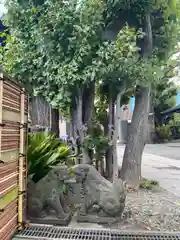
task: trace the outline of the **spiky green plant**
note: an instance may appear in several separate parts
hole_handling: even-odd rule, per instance
[[[52,167],[61,163],[65,163],[70,157],[70,149],[67,145],[67,144],[61,141],[52,134],[47,132],[41,132],[37,133],[29,133],[28,138],[27,161],[28,159],[28,175],[31,176],[32,180],[35,182],[37,182],[42,178],[50,171]]]

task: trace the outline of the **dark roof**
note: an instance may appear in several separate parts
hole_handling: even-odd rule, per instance
[[[9,34],[8,28],[2,24],[4,23],[2,21],[0,18],[0,33],[5,31],[6,29],[6,33]],[[6,37],[0,37],[0,46],[3,46],[4,47],[6,43],[6,41],[5,43]]]
[[[172,113],[178,111],[180,111],[180,104],[172,108],[166,110],[160,113],[163,114],[161,115]]]

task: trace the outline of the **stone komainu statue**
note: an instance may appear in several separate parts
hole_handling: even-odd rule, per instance
[[[57,218],[66,218],[68,214],[69,210],[69,209],[64,198],[63,187],[63,178],[62,169],[58,169],[58,167],[53,169],[47,174],[47,175],[36,183],[35,183],[31,180],[29,180],[28,185],[28,200],[27,205],[28,215],[33,218],[41,218],[46,217],[49,213],[52,209],[55,213]]]
[[[83,194],[84,194],[83,198],[84,200],[81,206],[80,211],[80,215],[86,215],[94,210],[94,212],[99,216],[106,217],[120,217],[124,209],[125,205],[125,199],[126,199],[124,186],[122,180],[118,179],[113,183],[110,182],[103,177],[93,166],[86,164],[79,164],[72,167],[72,172],[77,182],[82,184]]]

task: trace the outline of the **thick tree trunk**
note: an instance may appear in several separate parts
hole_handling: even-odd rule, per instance
[[[127,143],[124,154],[122,167],[120,175],[122,179],[126,181],[127,185],[131,188],[137,189],[139,186],[139,181],[141,177],[141,161],[142,155],[147,138],[147,134],[148,116],[149,112],[150,90],[150,86],[145,87],[141,86],[137,89],[135,106],[128,136]],[[146,35],[141,43],[141,53],[143,58],[148,58],[152,53],[152,32],[151,25],[150,14],[146,14],[144,18],[144,30],[146,33]]]
[[[127,143],[124,154],[122,167],[120,175],[122,179],[126,181],[128,187],[136,189],[139,187],[139,182],[141,175],[141,160],[143,149],[144,149],[147,130],[148,117],[149,101],[149,96],[150,90],[148,87],[144,87],[139,89],[136,95],[135,107],[130,127],[129,132]]]
[[[51,112],[51,119],[52,123],[51,128],[51,132],[54,133],[58,138],[59,136],[59,110],[57,109],[52,109]]]

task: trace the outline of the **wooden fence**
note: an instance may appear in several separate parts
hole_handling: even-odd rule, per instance
[[[8,75],[1,71],[0,74],[0,240],[10,240],[12,236],[18,228],[22,227],[25,221],[26,213],[26,186],[27,172],[26,155],[27,133],[28,109],[28,98],[27,94],[24,89],[24,88],[15,83]]]

